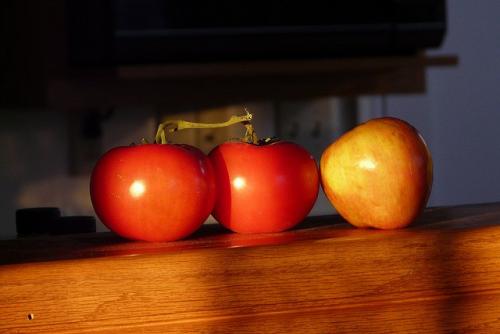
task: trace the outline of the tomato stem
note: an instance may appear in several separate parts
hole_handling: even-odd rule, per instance
[[[250,121],[252,120],[253,116],[245,107],[246,114],[238,116],[233,115],[227,121],[219,123],[199,123],[180,120],[167,120],[159,124],[155,139],[156,144],[164,144],[168,143],[167,137],[167,133],[172,133],[180,130],[189,129],[206,129],[227,127],[236,124],[240,123],[244,125],[246,129],[246,132],[242,140],[249,143],[258,144],[258,138]]]

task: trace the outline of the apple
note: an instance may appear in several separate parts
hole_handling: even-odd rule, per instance
[[[382,229],[394,229],[406,227],[420,214],[427,202],[432,186],[432,158],[425,141],[417,130],[405,121],[395,118],[386,117],[371,120],[356,127],[328,146],[321,156],[320,167],[322,186],[329,200],[343,218],[356,227],[372,227]]]

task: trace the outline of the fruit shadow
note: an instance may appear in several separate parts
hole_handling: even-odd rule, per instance
[[[429,286],[431,297],[436,299],[432,308],[436,313],[436,323],[434,328],[440,332],[466,332],[475,330],[471,324],[479,328],[488,325],[479,323],[479,319],[484,319],[487,313],[481,303],[486,303],[492,298],[489,293],[484,294],[488,287],[480,284],[486,284],[494,268],[495,250],[491,247],[487,247],[487,228],[498,225],[498,214],[487,213],[493,209],[500,209],[500,204],[465,205],[452,208],[443,207],[428,209],[424,215],[417,220],[414,231],[425,230],[431,239],[427,245],[427,260],[426,275],[433,278]],[[494,267],[488,269],[489,264]]]

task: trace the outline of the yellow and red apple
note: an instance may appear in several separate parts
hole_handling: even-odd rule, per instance
[[[322,185],[327,196],[340,215],[353,225],[359,227],[371,227],[383,229],[393,229],[407,227],[421,213],[429,197],[432,185],[432,158],[425,142],[417,130],[406,122],[399,119],[386,117],[368,121],[346,133],[328,147],[322,154],[320,165]]]

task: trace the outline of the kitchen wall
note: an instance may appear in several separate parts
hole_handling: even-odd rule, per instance
[[[86,162],[86,165],[77,159],[82,154],[74,156],[70,151],[74,149],[73,141],[77,138],[81,138],[81,133],[74,126],[74,115],[49,111],[31,110],[1,110],[0,115],[0,140],[2,147],[0,151],[0,179],[1,183],[0,200],[0,239],[8,239],[16,236],[15,223],[15,212],[16,208],[52,206],[61,208],[64,215],[94,215],[89,196],[89,170],[93,162]],[[125,109],[103,124],[103,134],[100,144],[102,149],[120,145],[127,145],[154,131],[155,122],[154,111],[143,109],[139,110]],[[78,146],[79,151],[86,147],[84,143]],[[105,230],[103,225],[99,223],[98,230]],[[74,164],[78,168],[70,168]]]
[[[371,102],[374,116],[385,114],[406,119],[420,129],[428,142],[433,155],[435,168],[434,186],[430,201],[430,205],[446,205],[496,201],[500,200],[500,21],[500,1],[492,0],[477,1],[457,0],[449,0],[448,5],[449,30],[443,47],[429,54],[456,54],[460,63],[458,67],[428,70],[428,93],[422,96],[391,96],[386,98],[374,97]]]
[[[145,137],[151,141],[158,121],[164,117],[202,122],[220,122],[228,119],[231,115],[244,113],[241,105],[177,114],[172,110],[149,108],[122,108],[112,111],[100,111],[102,120],[95,124],[85,124],[90,117],[95,119],[95,109],[81,114],[71,110],[66,113],[43,110],[1,110],[0,115],[0,140],[4,148],[0,151],[0,178],[2,185],[0,196],[0,239],[7,239],[16,237],[15,222],[15,212],[17,208],[38,207],[59,207],[64,215],[94,215],[89,193],[89,182],[91,169],[101,154],[113,147],[128,145]],[[284,138],[301,143],[319,159],[322,149],[346,130],[350,123],[344,122],[354,112],[343,107],[335,97],[284,103],[269,102],[245,103],[246,107],[254,114],[254,126],[260,137],[271,137],[279,134]],[[207,153],[216,145],[230,138],[242,137],[245,128],[238,126],[221,130],[181,131],[172,136],[171,140],[197,146]],[[324,194],[321,192],[311,215],[328,214],[334,212]],[[98,221],[98,231],[106,231],[105,226]],[[210,216],[207,223],[215,222]],[[277,126],[278,117],[281,125]]]

